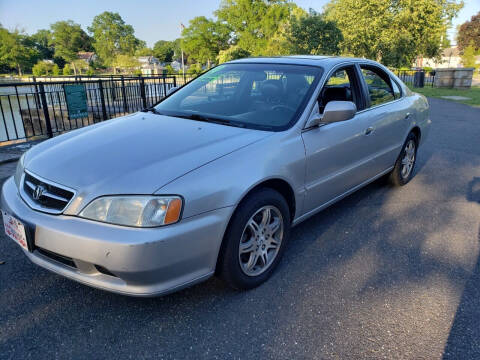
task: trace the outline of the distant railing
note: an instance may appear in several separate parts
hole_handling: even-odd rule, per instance
[[[191,78],[170,76],[150,76],[146,77],[128,76],[98,76],[44,77],[38,77],[27,82],[0,83],[0,145],[4,145],[14,141],[26,141],[49,137],[78,128],[134,112],[158,103],[167,93],[170,88],[182,85]],[[87,112],[79,118],[70,118],[66,95],[65,85],[78,84],[82,85],[85,91]]]
[[[435,70],[428,71],[424,70],[419,70],[414,69],[410,70],[394,70],[394,72],[405,84],[410,85],[415,87],[434,86],[435,76]]]

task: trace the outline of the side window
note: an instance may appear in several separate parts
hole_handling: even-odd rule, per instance
[[[356,102],[354,91],[355,91],[353,80],[352,74],[354,74],[353,68],[348,68],[336,70],[330,77],[321,92],[319,99],[319,109],[320,113],[323,113],[325,107],[328,102],[333,101],[349,101]]]
[[[365,67],[361,66],[361,71],[367,85],[371,104],[371,106],[375,106],[395,100],[394,90],[392,89],[390,78],[384,74],[379,69],[375,69],[370,67]]]
[[[402,95],[402,91],[401,91],[400,87],[395,80],[391,79],[391,81],[393,89],[395,99],[399,99]]]
[[[329,79],[326,85],[326,86],[339,85],[348,85],[350,82],[348,75],[345,69],[341,70],[337,70]]]

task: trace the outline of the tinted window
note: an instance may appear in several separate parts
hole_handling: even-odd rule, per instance
[[[322,73],[322,68],[296,65],[264,64],[251,64],[229,64],[221,65],[200,76],[157,105],[155,109],[162,114],[199,120],[226,123],[232,125],[271,130],[281,130],[289,127],[296,121],[311,95]]]
[[[394,91],[391,85],[390,78],[378,69],[373,68],[369,67],[360,67],[364,78],[367,85],[371,104],[369,106],[374,106],[389,102],[395,99]]]

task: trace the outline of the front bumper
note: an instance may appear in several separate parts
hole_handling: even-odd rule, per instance
[[[31,261],[42,267],[69,278],[91,286],[118,293],[135,296],[154,296],[169,293],[203,280],[211,276],[214,272],[220,246],[232,208],[222,208],[184,219],[177,224],[159,228],[139,229],[100,223],[71,216],[46,214],[32,209],[20,198],[13,178],[9,178],[2,188],[1,207],[24,223],[30,236],[31,251],[25,253]],[[51,253],[71,260],[72,264],[68,265],[47,255]]]

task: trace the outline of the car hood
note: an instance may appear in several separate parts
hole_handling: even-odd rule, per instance
[[[77,190],[79,196],[88,197],[110,194],[150,194],[175,179],[207,163],[268,136],[267,132],[146,113],[136,113],[126,117],[114,119],[67,133],[44,142],[32,148],[26,155],[24,162],[26,169],[46,179]]]

